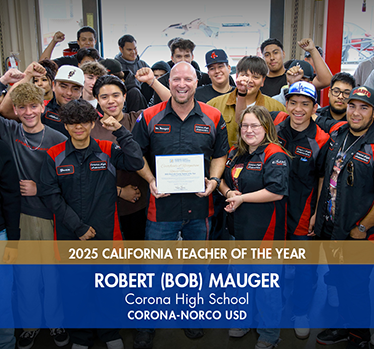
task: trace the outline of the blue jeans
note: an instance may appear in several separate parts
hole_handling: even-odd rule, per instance
[[[281,288],[277,289],[263,288],[258,288],[254,290],[254,300],[259,316],[259,322],[257,332],[259,336],[258,340],[270,343],[274,345],[278,343],[280,334],[280,328],[278,328],[280,324],[282,313],[282,292]],[[278,274],[281,279],[282,265],[254,265],[249,268],[250,272],[265,273],[274,272]]]
[[[11,297],[12,293],[13,279],[13,265],[0,265],[0,298],[3,302],[0,302],[0,321],[1,327],[13,327],[13,315]],[[0,328],[0,349],[14,349],[16,341],[14,335],[14,328]],[[5,228],[4,230],[0,231],[0,241],[7,241],[7,236]],[[4,250],[0,247],[0,257],[2,260]]]
[[[177,240],[179,231],[181,231],[182,236],[183,240],[205,240],[209,239],[209,233],[211,225],[211,218],[205,218],[207,219],[185,220],[181,221],[165,222],[154,222],[147,219],[146,227],[145,240]]]

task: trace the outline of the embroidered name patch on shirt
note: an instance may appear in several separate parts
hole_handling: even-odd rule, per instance
[[[107,162],[105,161],[93,161],[91,162],[90,163],[90,169],[91,171],[95,171],[106,170],[107,168]]]
[[[354,156],[353,159],[360,161],[366,164],[368,164],[370,162],[371,156],[369,154],[361,152],[362,151],[358,151]]]
[[[65,165],[61,166],[58,166],[56,169],[57,175],[67,175],[74,174],[75,170],[73,165]]]
[[[245,167],[249,170],[253,170],[260,171],[262,168],[262,162],[248,162],[247,166]]]
[[[299,156],[310,158],[312,154],[312,150],[298,146],[297,146],[295,151],[295,155],[301,155]]]
[[[168,125],[158,124],[154,126],[154,132],[157,133],[170,133],[171,127],[171,125]]]
[[[208,125],[202,125],[196,124],[194,127],[194,131],[197,133],[210,134],[210,126]]]
[[[45,115],[45,118],[53,121],[60,122],[61,122],[61,120],[58,114],[52,113],[51,111],[47,111]]]

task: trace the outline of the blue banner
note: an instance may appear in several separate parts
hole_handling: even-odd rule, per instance
[[[347,327],[369,328],[374,326],[370,297],[374,292],[374,287],[370,277],[374,266],[368,265],[181,265],[22,265],[14,266],[0,265],[1,285],[0,327],[35,328],[43,327],[56,328],[254,328],[292,328],[294,316],[308,314],[310,328]],[[11,288],[12,273],[14,273],[14,282]]]

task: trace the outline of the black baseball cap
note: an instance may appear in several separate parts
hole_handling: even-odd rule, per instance
[[[303,60],[294,60],[289,67],[289,69],[293,67],[298,65],[304,71],[304,75],[303,76],[310,79],[313,79],[314,75],[314,71],[313,68],[310,63],[307,62]]]
[[[364,86],[360,86],[351,90],[350,95],[348,101],[349,102],[352,100],[359,100],[365,102],[370,105],[374,108],[374,91],[372,88]]]

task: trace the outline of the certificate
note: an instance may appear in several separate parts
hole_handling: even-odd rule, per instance
[[[205,191],[204,166],[204,158],[203,154],[193,154],[191,155],[172,155],[156,156],[156,185],[159,193],[192,193],[203,192]]]

